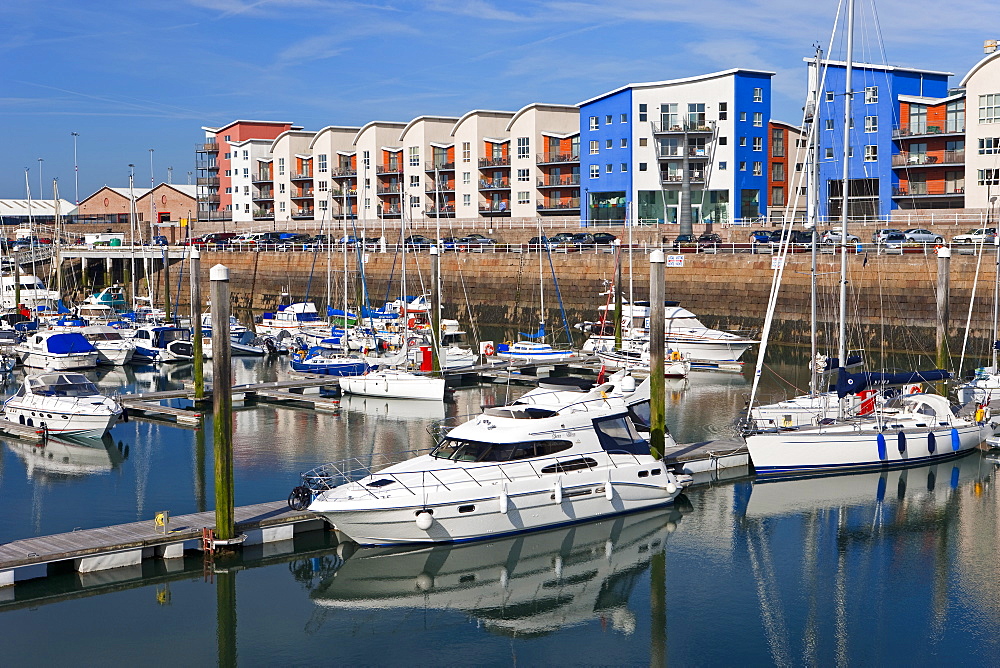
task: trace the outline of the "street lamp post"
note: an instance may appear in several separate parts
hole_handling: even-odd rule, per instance
[[[77,140],[80,135],[76,132],[70,132],[73,139],[74,165],[75,191],[75,203],[79,205],[79,188],[78,171],[77,148]]]
[[[44,199],[43,182],[43,176],[42,171],[44,158],[38,158],[39,168],[39,192],[38,196],[39,200]]]

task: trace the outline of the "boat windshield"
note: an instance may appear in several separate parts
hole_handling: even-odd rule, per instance
[[[189,340],[190,334],[188,330],[177,328],[179,329],[165,329],[160,331],[161,342],[163,346],[170,342],[178,340]]]
[[[491,443],[449,438],[445,437],[430,455],[434,457],[456,461],[489,462],[503,462],[551,455],[572,448],[572,442],[561,440],[545,440],[511,443]]]
[[[85,335],[88,340],[93,341],[119,341],[123,340],[122,335],[116,331],[110,332],[93,332]]]
[[[81,374],[56,374],[42,376],[28,379],[28,384],[33,394],[42,396],[73,397],[92,396],[100,393],[94,384]]]
[[[630,418],[622,415],[594,420],[594,426],[603,449],[608,452],[650,455],[649,442],[640,437]]]

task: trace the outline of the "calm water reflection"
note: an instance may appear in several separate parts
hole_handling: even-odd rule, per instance
[[[687,503],[666,510],[476,545],[395,550],[335,545],[330,534],[307,534],[290,544],[250,548],[235,562],[217,562],[205,576],[200,558],[83,575],[72,573],[0,590],[5,664],[126,662],[176,663],[178,647],[193,664],[289,665],[302,663],[429,664],[734,664],[932,664],[944,660],[995,663],[1000,604],[995,568],[1000,519],[994,461],[977,452],[958,460],[904,471],[761,483],[746,479],[690,490]],[[43,449],[5,441],[0,459],[0,540],[148,518],[165,508],[175,515],[212,507],[211,432],[134,421],[117,426],[105,442],[53,442]],[[524,389],[491,386],[458,391],[455,402],[440,406],[348,397],[339,415],[292,409],[240,408],[235,417],[238,504],[284,498],[300,471],[329,460],[426,447],[434,421],[474,413]],[[668,424],[681,442],[726,434],[749,389],[743,376],[702,373],[669,388]],[[103,372],[98,380],[104,389],[179,387],[189,370],[176,368]],[[283,376],[280,365],[240,363],[236,382],[276,379]],[[793,383],[804,383],[796,363],[789,359]],[[779,394],[783,386],[769,381],[764,391]]]

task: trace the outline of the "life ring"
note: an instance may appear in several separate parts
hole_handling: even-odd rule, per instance
[[[912,384],[907,390],[907,394],[914,394],[921,393],[921,386],[918,384]]]
[[[489,356],[493,356],[495,353],[495,349],[493,345],[488,343],[484,345],[483,351],[484,355]]]

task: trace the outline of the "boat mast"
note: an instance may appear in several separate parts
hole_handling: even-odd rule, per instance
[[[996,263],[993,306],[993,330],[992,355],[991,364],[993,368],[993,374],[997,373],[998,355],[997,345],[998,335],[998,327],[1000,327],[1000,235],[994,235],[994,242],[996,250]]]
[[[539,290],[540,300],[540,331],[544,332],[545,316],[544,287],[544,279],[543,262],[544,256],[549,252],[548,243],[542,235],[541,219],[539,219],[539,239],[543,242],[539,249],[539,268],[540,286]],[[546,338],[542,336],[542,343]]]
[[[343,203],[344,225],[343,261],[344,275],[343,314],[342,324],[344,332],[342,339],[343,354],[347,355],[350,353],[347,321],[348,305],[348,223],[349,213],[347,192],[349,188],[349,183],[350,177],[344,180]]]
[[[822,48],[817,44],[815,59],[815,86],[808,104],[812,107],[807,112],[806,119],[809,123],[807,131],[807,154],[806,159],[808,167],[807,176],[807,213],[808,223],[811,227],[811,300],[810,304],[811,324],[810,341],[811,345],[810,368],[810,393],[815,396],[820,390],[819,372],[816,361],[818,352],[817,331],[818,314],[817,309],[818,232],[818,195],[819,191],[818,168],[818,122],[817,115],[819,111],[820,70],[822,57]]]
[[[852,78],[853,74],[854,0],[847,3],[847,32],[844,110],[844,132],[842,186],[842,203],[840,219],[840,231],[841,269],[840,284],[838,367],[846,371],[847,345],[846,316],[847,308],[847,237],[850,169],[849,161],[850,153],[850,135],[852,114],[853,92]],[[843,417],[844,402],[840,402],[839,417]]]
[[[129,180],[129,213],[131,240],[130,241],[130,248],[131,262],[129,274],[130,278],[130,286],[132,301],[132,309],[134,314],[136,307],[136,273],[135,252],[136,230],[136,212],[134,190],[134,164],[129,164],[130,169]]]

